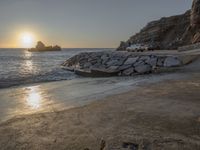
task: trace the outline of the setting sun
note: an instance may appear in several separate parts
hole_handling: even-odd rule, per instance
[[[21,34],[20,37],[21,46],[27,48],[33,47],[33,46],[35,42],[35,38],[33,34],[31,33],[25,32]]]

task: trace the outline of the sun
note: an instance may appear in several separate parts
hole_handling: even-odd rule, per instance
[[[21,33],[20,38],[21,46],[25,48],[29,48],[34,46],[35,40],[35,38],[33,34],[28,32],[23,32],[25,33]]]

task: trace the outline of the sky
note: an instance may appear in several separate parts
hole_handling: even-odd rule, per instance
[[[0,0],[0,47],[8,48],[21,47],[25,47],[26,42],[30,42],[32,39],[31,44],[35,44],[36,41],[40,40],[49,45],[53,45],[57,44],[66,48],[115,48],[119,45],[120,41],[126,41],[131,36],[136,33],[150,21],[173,15],[182,14],[191,7],[192,0]],[[32,35],[23,37],[26,33]]]

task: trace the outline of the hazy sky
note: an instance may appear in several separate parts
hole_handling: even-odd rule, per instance
[[[0,47],[20,47],[19,35],[24,32],[29,32],[33,34],[36,40],[41,40],[49,44],[58,44],[64,47],[117,47],[122,40],[127,40],[132,35],[137,32],[150,21],[161,18],[159,17],[174,15],[183,13],[191,7],[192,0],[0,0]]]

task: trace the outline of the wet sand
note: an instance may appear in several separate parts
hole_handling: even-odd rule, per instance
[[[200,80],[199,63],[185,68],[178,73],[173,73],[165,75],[153,75],[146,80],[142,80],[138,83],[130,79],[121,80],[121,78],[114,78],[94,79],[90,81],[70,81],[79,83],[76,84],[72,83],[68,90],[76,93],[70,98],[64,96],[68,93],[57,89],[67,89],[68,83],[54,83],[39,85],[42,90],[48,92],[48,94],[41,93],[42,97],[53,100],[59,99],[58,95],[63,93],[60,97],[72,100],[66,102],[62,99],[58,102],[48,104],[47,101],[41,102],[39,107],[34,105],[37,109],[32,111],[31,107],[23,107],[22,104],[27,105],[23,99],[20,105],[21,113],[13,113],[17,116],[9,120],[0,124],[0,143],[1,149],[14,149],[19,150],[23,149],[40,150],[53,150],[57,149],[62,150],[115,150],[119,149],[126,150],[142,149],[146,150],[151,149],[155,150],[166,149],[196,150],[200,149]],[[22,92],[19,96],[14,95],[14,98],[22,99],[27,94]],[[52,111],[47,110],[48,105],[51,109],[55,104],[59,105]],[[6,89],[0,95],[6,99]],[[72,106],[72,109],[61,110],[68,106]],[[21,91],[20,87],[15,89],[11,93],[17,90]],[[37,98],[40,96],[32,94]],[[15,104],[10,103],[9,107]],[[55,84],[54,86],[50,87],[51,84]],[[52,96],[48,97],[49,93]],[[95,86],[98,84],[100,87]],[[37,93],[36,91],[31,93]],[[75,105],[79,102],[79,105]]]

